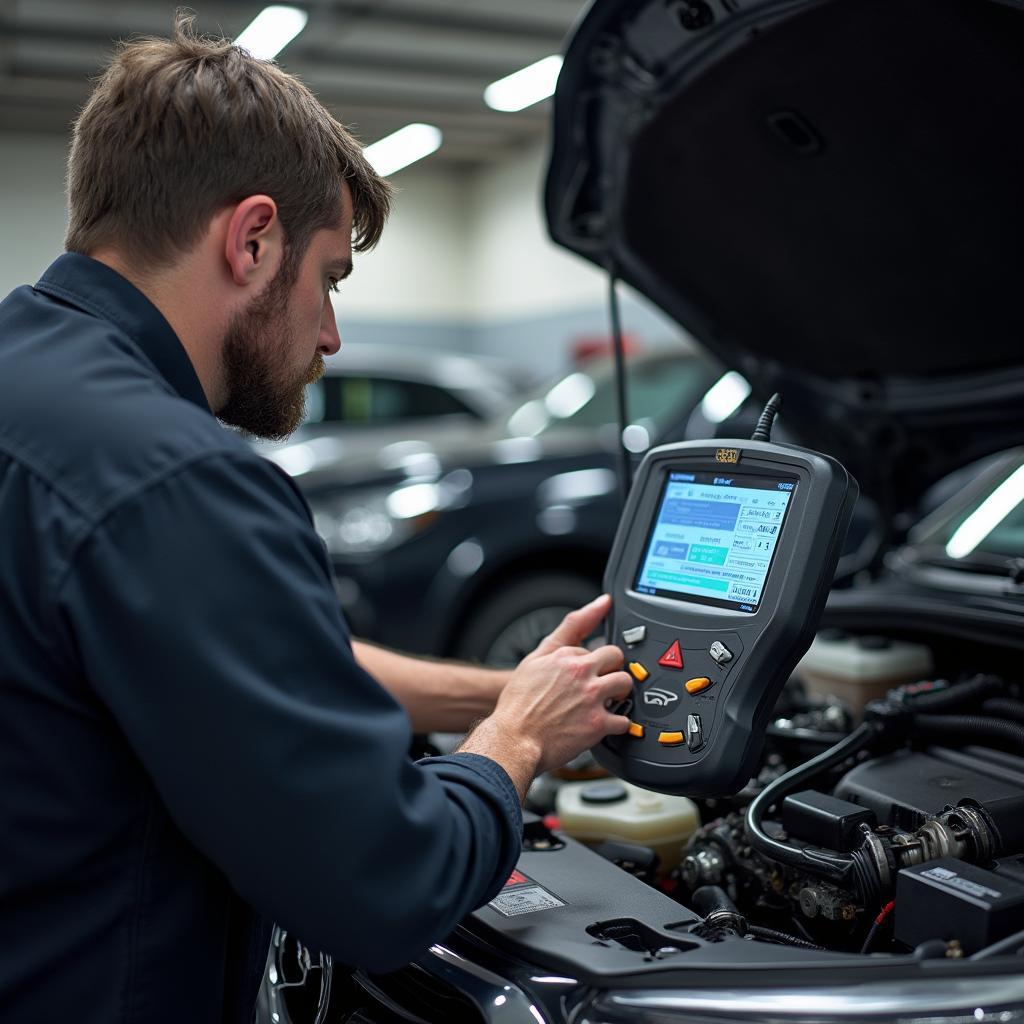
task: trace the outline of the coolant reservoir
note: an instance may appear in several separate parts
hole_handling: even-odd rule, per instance
[[[662,872],[666,872],[679,863],[683,846],[700,825],[699,812],[694,802],[687,798],[654,793],[615,779],[592,782],[565,784],[556,795],[556,809],[561,831],[574,838],[593,845],[609,840],[629,842],[653,848],[660,858]]]
[[[809,692],[821,696],[835,696],[848,705],[857,719],[861,718],[866,704],[872,700],[884,697],[889,689],[928,678],[933,671],[933,661],[930,649],[923,645],[876,636],[854,636],[837,631],[825,630],[818,634],[797,668],[797,673],[805,683]]]

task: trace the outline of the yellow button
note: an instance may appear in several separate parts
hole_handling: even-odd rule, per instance
[[[677,745],[684,743],[684,734],[681,732],[662,732],[659,736],[659,743],[665,745]]]
[[[630,722],[628,730],[628,734],[636,738],[643,738],[645,731],[643,726],[634,722]]]
[[[685,684],[685,688],[689,694],[694,694],[698,693],[712,685],[712,680],[707,677],[698,677],[688,680]]]
[[[649,678],[650,673],[640,662],[631,662],[628,667],[631,673],[637,681],[642,682]]]

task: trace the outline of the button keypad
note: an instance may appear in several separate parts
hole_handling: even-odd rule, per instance
[[[649,622],[644,626],[629,625],[620,629],[624,649],[628,649],[627,667],[635,682],[630,711],[620,711],[630,718],[629,731],[618,741],[631,745],[622,749],[640,752],[648,744],[656,744],[670,763],[684,763],[698,756],[713,735],[719,704],[728,694],[728,679],[744,653],[739,635],[727,632],[717,635],[702,630],[674,632]]]

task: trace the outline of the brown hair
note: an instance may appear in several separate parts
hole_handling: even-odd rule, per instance
[[[294,268],[316,230],[338,224],[341,214],[342,180],[347,181],[353,205],[353,247],[362,252],[377,243],[390,208],[391,185],[373,171],[353,136],[336,121],[301,81],[269,62],[255,58],[225,39],[195,35],[192,17],[178,11],[172,39],[142,38],[122,43],[75,123],[68,167],[69,225],[65,248],[84,254],[110,243],[129,253],[143,270],[166,266],[196,242],[216,211],[256,193],[274,198],[285,235],[287,265]]]

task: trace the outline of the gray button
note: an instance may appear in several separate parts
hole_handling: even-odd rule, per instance
[[[687,743],[688,749],[692,752],[696,751],[702,748],[704,744],[704,740],[700,715],[698,714],[689,714],[687,717]]]
[[[733,656],[732,652],[723,644],[716,640],[711,646],[709,650],[709,654],[716,663],[720,665],[727,663],[732,660]]]
[[[624,643],[628,645],[633,645],[638,644],[644,641],[646,637],[646,626],[642,625],[623,630],[622,635]]]

